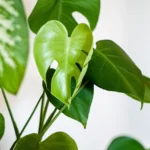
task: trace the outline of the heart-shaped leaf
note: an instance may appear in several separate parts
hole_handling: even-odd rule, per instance
[[[40,29],[35,39],[34,50],[34,55],[36,63],[40,73],[44,80],[45,82],[46,80],[46,73],[49,67],[53,62],[55,59],[58,63],[58,66],[54,75],[52,79],[51,88],[52,94],[61,101],[66,104],[70,104],[71,94],[71,88],[70,90],[72,76],[73,77],[74,77],[76,81],[76,88],[77,90],[80,86],[83,78],[86,72],[88,67],[88,63],[91,58],[93,51],[92,49],[93,39],[92,33],[89,27],[85,24],[81,24],[76,27],[73,32],[71,36],[72,37],[68,37],[68,34],[66,29],[64,25],[61,23],[57,21],[50,21]],[[82,70],[80,70],[78,66],[80,66]]]
[[[1,0],[0,3],[0,54],[0,86],[4,87],[5,89],[11,93],[16,94],[20,86],[24,73],[27,62],[28,52],[28,33],[26,20],[24,11],[23,6],[21,0]]]
[[[29,18],[29,23],[30,27],[33,32],[37,33],[41,26],[42,26],[47,22],[51,20],[57,20],[62,22],[66,27],[70,35],[77,24],[77,21],[73,18],[72,13],[75,12],[79,12],[85,16],[88,20],[92,29],[94,29],[97,23],[100,9],[100,0],[43,0],[38,0],[36,5],[32,13]]]
[[[14,150],[78,150],[77,146],[75,142],[68,134],[62,132],[58,132],[56,133],[55,133],[50,136],[45,140],[42,142],[40,142],[41,139],[39,135],[37,134],[31,134],[26,136],[22,138],[18,141]]]
[[[85,128],[86,128],[86,126],[88,119],[90,109],[93,98],[94,91],[94,87],[92,83],[91,82],[84,79],[83,81],[82,88],[78,94],[74,97],[70,106],[69,109],[67,107],[63,112],[64,114],[69,117],[78,121],[82,123]],[[43,83],[43,85],[44,89],[48,97],[50,102],[58,109],[60,109],[63,104],[63,103],[53,96],[50,92],[50,85],[52,77],[55,71],[54,69],[49,69],[47,73],[47,87],[45,83]],[[74,80],[72,80],[72,85],[71,87],[73,92],[75,85],[76,85]]]
[[[68,134],[62,132],[58,132],[53,134],[44,141],[40,143],[40,150],[78,150],[78,148],[75,142]]]
[[[134,139],[129,137],[126,137],[122,136],[124,137],[119,137],[113,140],[107,149],[108,150],[145,150],[145,149],[139,142]]]
[[[3,116],[0,112],[0,141],[3,136],[5,128],[5,121]]]
[[[39,148],[40,136],[36,134],[32,134],[28,135],[22,138],[18,141],[16,145],[15,150],[39,150]]]
[[[95,51],[89,64],[89,67],[87,72],[87,76],[89,80],[90,80],[96,85],[101,88],[111,91],[115,91],[125,93],[131,95],[137,99],[143,101],[144,95],[144,89],[143,78],[141,72],[138,68],[125,52],[116,44],[113,42],[109,40],[105,40],[97,42],[97,46]]]

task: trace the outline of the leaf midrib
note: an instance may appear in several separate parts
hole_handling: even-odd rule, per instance
[[[137,93],[136,90],[134,90],[128,81],[120,71],[109,59],[107,56],[108,55],[105,55],[99,51],[97,51],[98,53],[99,54],[107,60],[111,65],[111,67],[112,65],[114,69],[115,67],[115,70],[119,73],[117,74],[121,74],[120,75],[125,82],[127,84],[125,84],[127,88],[129,88],[131,92],[133,92]],[[139,94],[138,95],[139,97]]]

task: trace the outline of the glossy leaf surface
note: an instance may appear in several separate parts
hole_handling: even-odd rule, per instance
[[[40,150],[78,150],[77,146],[75,142],[68,134],[62,132],[58,132],[53,134],[44,141],[40,143]]]
[[[94,91],[94,87],[92,83],[84,79],[82,86],[82,88],[78,94],[76,95],[72,101],[70,106],[69,109],[67,107],[63,112],[64,114],[69,117],[78,121],[83,124],[83,125],[86,129],[86,126],[88,119],[89,114],[91,105],[92,103]],[[63,104],[63,103],[53,96],[50,92],[50,85],[52,77],[55,71],[54,69],[49,69],[47,73],[47,87],[45,83],[44,84],[44,90],[45,90],[48,97],[51,103],[58,109],[60,109]],[[76,81],[72,80],[72,87],[71,85],[72,91],[73,91],[75,87],[75,82]]]
[[[125,93],[131,95],[137,99],[143,101],[144,95],[144,89],[143,78],[141,72],[138,68],[130,58],[118,45],[113,42],[109,40],[102,40],[104,41],[99,41],[96,43],[97,45],[96,49],[89,64],[89,67],[87,72],[87,76],[89,80],[90,80],[96,85],[101,88],[111,91],[115,91]]]
[[[36,63],[40,73],[44,80],[45,82],[46,80],[46,73],[49,67],[53,62],[55,59],[58,63],[58,66],[54,75],[52,79],[51,88],[52,94],[64,103],[66,104],[70,104],[71,92],[70,85],[71,87],[71,81],[72,77],[74,77],[76,81],[76,87],[80,87],[80,85],[85,74],[87,70],[89,60],[90,60],[93,52],[92,47],[93,42],[93,38],[92,33],[89,27],[85,24],[81,24],[76,27],[73,32],[71,36],[72,37],[68,37],[68,34],[66,29],[64,25],[61,23],[57,21],[50,21],[40,29],[35,39],[34,50],[34,55]],[[77,63],[82,69],[82,71],[78,68]]]
[[[71,34],[71,33],[76,26],[77,25],[77,21],[74,18],[72,14],[74,12],[78,12],[84,15],[88,20],[92,29],[94,29],[97,23],[100,9],[100,0],[38,0],[36,5],[34,9],[29,18],[29,23],[30,27],[33,32],[37,33],[41,26],[42,26],[47,22],[51,20],[57,20],[62,22],[66,27],[69,33],[70,36]]]
[[[0,112],[0,141],[3,136],[5,128],[5,121],[3,116]]]
[[[21,0],[0,0],[0,51],[0,86],[1,86],[11,93],[16,94],[19,88],[24,75],[25,69],[27,63],[28,51],[28,32],[25,14]]]
[[[22,138],[18,141],[16,145],[15,150],[39,150],[39,148],[40,136],[36,134],[32,134],[28,135]]]
[[[114,139],[111,143],[107,149],[108,150],[145,150],[145,148],[137,141],[136,140],[129,137],[119,137],[115,139]]]

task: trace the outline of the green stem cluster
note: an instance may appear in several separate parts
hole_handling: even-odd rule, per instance
[[[4,99],[9,112],[9,114],[11,118],[14,129],[16,135],[16,139],[12,146],[11,146],[10,150],[13,150],[16,144],[21,137],[26,128],[27,127],[35,112],[41,101],[40,117],[39,124],[38,134],[41,136],[41,140],[47,131],[56,120],[59,116],[67,107],[67,105],[63,105],[59,110],[57,113],[57,108],[55,108],[46,121],[46,116],[49,104],[49,100],[48,98],[45,104],[45,91],[43,91],[43,92],[34,108],[31,114],[25,124],[20,132],[19,131],[15,120],[12,112],[7,98],[4,90],[1,88]],[[71,101],[80,91],[83,88],[87,85],[89,81],[86,81],[79,89],[75,89],[75,90],[72,96],[69,101]]]

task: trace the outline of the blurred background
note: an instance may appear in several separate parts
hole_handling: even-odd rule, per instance
[[[81,124],[62,115],[59,118],[52,126],[47,135],[57,131],[63,131],[71,135],[76,141],[80,150],[105,150],[112,139],[117,136],[122,135],[128,135],[138,139],[147,147],[150,147],[150,104],[145,104],[143,110],[140,110],[140,103],[124,95],[113,92],[108,92],[96,87],[95,93],[87,127],[87,130],[83,129]],[[111,39],[121,46],[141,69],[144,74],[150,77],[150,66],[149,68],[150,60],[150,41],[150,0],[101,0],[101,13],[97,27],[94,32],[95,41],[103,39]],[[34,37],[34,33],[30,33],[30,45],[31,45],[28,65],[22,86],[17,96],[8,95],[9,100],[15,117],[19,127],[21,129],[27,119],[41,94],[42,90],[41,83],[42,83],[41,78],[37,70],[34,62],[32,45]],[[12,125],[1,94],[0,92],[0,110],[4,115],[6,119],[6,128],[5,135],[0,143],[1,150],[8,150],[15,138]],[[38,110],[33,119],[26,130],[24,135],[35,132],[37,131],[39,115]],[[24,0],[25,7],[27,15],[29,15],[37,0]],[[86,22],[86,19],[81,15],[77,13],[73,13],[74,17],[78,18],[78,22]],[[50,108],[51,111],[54,108]]]

